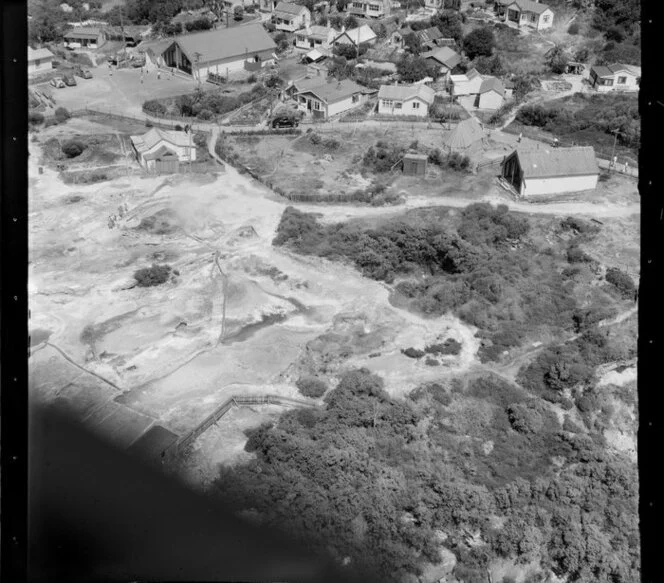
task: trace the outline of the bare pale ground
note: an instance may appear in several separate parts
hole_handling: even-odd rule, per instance
[[[344,369],[364,366],[384,377],[387,391],[399,397],[422,382],[468,371],[476,362],[475,330],[453,317],[422,318],[391,305],[386,285],[364,278],[351,266],[296,254],[270,245],[286,203],[257,183],[229,168],[219,176],[125,177],[94,185],[65,185],[49,167],[38,175],[39,146],[31,143],[30,170],[30,268],[29,284],[33,354],[30,363],[32,399],[64,404],[91,427],[127,447],[156,422],[180,435],[191,429],[233,394],[271,394],[299,397],[294,382],[303,374],[320,374],[332,386]],[[202,481],[207,483],[218,464],[241,459],[238,446],[245,440],[242,430],[274,416],[273,408],[260,409],[220,432],[214,427],[194,445]],[[413,194],[401,207],[368,207],[300,205],[300,210],[320,213],[322,222],[341,221],[348,218],[388,216],[422,206],[464,207],[470,201],[462,196],[429,197]],[[540,205],[513,202],[495,186],[482,200],[505,203],[516,210],[548,214],[627,217],[639,211],[636,204],[574,202]],[[460,356],[443,358],[436,368],[404,356],[400,350],[454,337],[463,344]],[[167,263],[180,272],[176,280],[151,288],[134,287],[133,272],[154,262]],[[142,219],[166,210],[173,233],[160,235],[136,229]],[[110,230],[108,219],[125,203],[130,211]],[[222,276],[214,261],[215,254],[228,280],[225,296]],[[227,318],[222,332],[224,304]]]

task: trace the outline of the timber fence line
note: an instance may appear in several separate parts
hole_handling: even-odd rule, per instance
[[[315,405],[312,402],[294,398],[268,394],[269,395],[238,395],[232,396],[223,403],[204,420],[197,426],[181,437],[164,452],[168,457],[177,455],[190,445],[201,435],[217,422],[234,407],[257,405],[266,405],[270,404],[284,406],[298,406],[303,407]]]

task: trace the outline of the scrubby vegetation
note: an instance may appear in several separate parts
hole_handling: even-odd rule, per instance
[[[538,557],[542,570],[528,580],[545,580],[547,570],[572,583],[628,582],[638,580],[639,546],[636,468],[626,459],[607,453],[601,443],[585,435],[585,431],[567,418],[564,431],[549,405],[494,377],[471,380],[465,394],[433,382],[417,388],[406,402],[388,397],[380,378],[362,369],[347,372],[325,399],[325,407],[285,412],[278,422],[248,432],[247,450],[256,453],[256,459],[239,466],[222,469],[214,491],[237,510],[253,509],[262,522],[299,537],[304,546],[330,553],[339,560],[350,558],[350,567],[367,580],[400,581],[421,573],[424,564],[440,562],[438,530],[448,534],[443,546],[454,553],[458,562],[453,575],[466,582],[485,582],[488,564],[501,557],[524,563]]]
[[[86,148],[85,144],[79,140],[72,139],[67,141],[62,144],[61,148],[63,153],[69,158],[74,158],[79,156]]]
[[[327,390],[327,384],[323,380],[316,377],[308,376],[298,378],[296,385],[301,394],[307,397],[316,398],[321,398]]]
[[[172,268],[168,265],[163,265],[153,264],[151,267],[139,269],[134,273],[134,277],[139,287],[151,287],[160,285],[168,281],[172,273]]]
[[[640,121],[637,97],[628,95],[593,95],[578,94],[562,99],[557,106],[535,105],[524,106],[519,111],[515,120],[526,125],[540,127],[562,138],[579,142],[590,140],[590,145],[606,144],[610,145],[613,140],[613,131],[618,130],[618,143],[637,152],[640,142]],[[593,138],[593,134],[602,134],[603,139]]]

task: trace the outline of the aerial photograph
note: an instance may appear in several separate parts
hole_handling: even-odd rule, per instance
[[[639,189],[641,40],[639,0],[28,0],[29,240],[29,407],[64,413],[122,453],[205,499],[221,502],[251,527],[276,529],[350,573],[387,583],[637,583],[641,576],[637,450],[637,331],[641,219]]]

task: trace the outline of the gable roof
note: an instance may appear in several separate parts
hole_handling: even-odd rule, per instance
[[[431,88],[423,84],[417,85],[381,85],[378,94],[378,99],[387,99],[401,101],[405,101],[415,97],[419,98],[428,104],[432,104],[435,96],[435,91]]]
[[[473,68],[465,74],[468,80],[471,80],[481,75],[479,73],[475,68]]]
[[[318,76],[306,76],[292,81],[290,87],[295,88],[296,92],[300,93],[313,88],[318,87],[327,83],[326,77],[316,75]]]
[[[641,76],[641,68],[633,65],[615,64],[612,65],[604,66],[594,66],[590,69],[593,71],[600,77],[608,77],[624,71],[636,76]]]
[[[299,93],[312,93],[324,102],[329,104],[337,102],[347,98],[357,93],[364,92],[365,88],[348,79],[340,81],[325,82],[322,84],[307,88]]]
[[[426,59],[433,59],[446,66],[447,68],[452,69],[458,65],[462,61],[461,56],[457,54],[454,50],[446,46],[434,50],[423,53],[422,56]]]
[[[365,24],[357,28],[344,31],[339,36],[334,39],[334,43],[341,37],[345,35],[355,44],[360,44],[377,38],[377,36],[374,32],[369,26]]]
[[[505,92],[505,88],[502,83],[498,78],[488,76],[483,78],[479,91],[480,94],[487,93],[491,91],[496,91],[499,95],[504,96]]]
[[[484,135],[483,131],[479,123],[473,116],[458,123],[455,129],[443,140],[444,144],[453,149],[466,149],[476,142],[483,139]]]
[[[533,150],[517,150],[516,154],[523,173],[523,178],[542,178],[572,176],[592,175],[600,173],[593,147],[587,146],[582,147],[558,148],[544,148]]]
[[[97,38],[101,32],[101,29],[97,27],[77,27],[69,31],[64,34],[64,38]]]
[[[186,133],[182,131],[164,130],[156,128],[152,128],[147,132],[140,136],[131,136],[130,139],[139,153],[146,152],[158,144],[162,142],[182,147],[183,146],[188,147],[190,144],[190,136]]]
[[[290,16],[291,17],[297,16],[304,10],[308,10],[304,6],[296,4],[284,2],[279,2],[275,8],[273,13],[275,16],[286,17]]]
[[[417,31],[416,35],[422,43],[431,42],[440,38],[443,36],[441,32],[436,26]]]
[[[194,63],[196,52],[201,54],[200,63],[206,63],[236,57],[249,53],[256,53],[276,50],[276,45],[267,33],[261,24],[248,24],[230,28],[224,28],[180,36],[175,38],[173,42],[177,43],[190,60]]]
[[[551,10],[548,5],[537,2],[530,0],[516,0],[507,5],[508,7],[516,4],[522,12],[530,12],[538,14],[541,14],[547,10]]]
[[[27,58],[28,62],[33,61],[40,59],[44,59],[55,56],[48,48],[33,49],[29,46],[27,49],[28,56]]]
[[[305,28],[295,31],[295,34],[300,35],[306,36],[308,38],[312,38],[316,39],[327,40],[329,33],[332,32],[336,33],[336,31],[331,27],[322,26],[318,25],[313,25],[308,28],[309,29]]]

